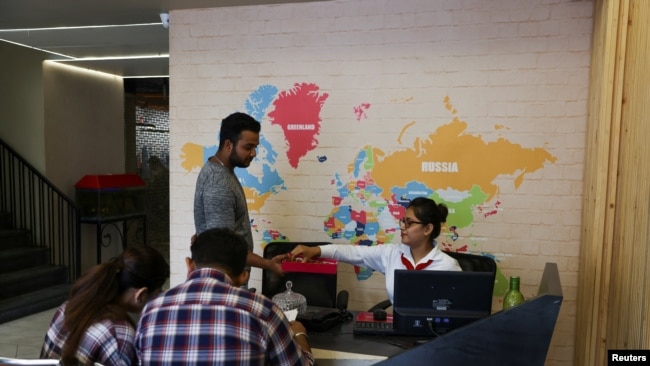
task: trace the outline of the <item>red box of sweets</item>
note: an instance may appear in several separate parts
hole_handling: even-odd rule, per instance
[[[320,258],[308,261],[303,263],[301,258],[299,257],[294,261],[283,261],[281,265],[283,272],[297,272],[308,273],[331,274],[337,274],[337,269],[338,261],[332,259]]]

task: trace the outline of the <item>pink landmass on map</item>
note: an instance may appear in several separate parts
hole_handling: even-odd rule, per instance
[[[301,158],[318,146],[318,140],[315,138],[320,134],[321,126],[321,122],[320,113],[323,106],[328,97],[327,93],[319,92],[319,87],[312,83],[296,83],[292,89],[288,91],[281,91],[273,103],[274,109],[268,115],[271,120],[271,124],[280,126],[283,130],[286,142],[288,146],[287,153],[289,164],[295,169],[298,165]]]

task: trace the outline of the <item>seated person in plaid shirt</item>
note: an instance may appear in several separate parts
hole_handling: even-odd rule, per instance
[[[171,289],[145,306],[137,327],[135,345],[141,365],[287,365],[307,365],[314,363],[304,326],[298,322],[289,322],[282,310],[269,299],[238,287],[247,281],[249,273],[245,268],[248,248],[243,238],[228,228],[209,229],[199,235],[191,247],[192,258],[185,258],[189,273],[187,281]]]
[[[152,247],[132,247],[127,249],[118,257],[94,267],[72,285],[69,298],[56,312],[46,334],[40,358],[60,359],[63,365],[98,363],[106,366],[138,364],[133,344],[135,333],[135,323],[128,312],[139,312],[147,301],[161,292],[162,287],[169,276],[169,266],[162,255]]]

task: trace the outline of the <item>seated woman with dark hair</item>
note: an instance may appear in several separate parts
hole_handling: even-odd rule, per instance
[[[140,312],[148,300],[158,295],[169,275],[169,266],[161,254],[152,247],[129,247],[118,257],[94,267],[72,285],[69,299],[56,312],[45,336],[45,340],[41,352],[41,358],[61,359],[63,365],[99,363],[106,366],[138,364],[133,344],[135,332],[135,324],[128,312]]]
[[[394,279],[394,273],[396,269],[461,271],[461,267],[456,260],[443,252],[440,248],[437,239],[448,216],[448,208],[443,204],[438,204],[434,200],[424,197],[417,197],[411,201],[403,218],[399,221],[401,244],[387,244],[372,246],[335,244],[313,247],[309,247],[301,245],[296,246],[288,256],[293,260],[300,258],[304,262],[316,257],[332,258],[343,262],[366,267],[385,274],[386,288],[390,302],[393,303]]]

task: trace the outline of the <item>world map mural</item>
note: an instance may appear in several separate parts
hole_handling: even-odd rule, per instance
[[[401,143],[401,148],[386,150],[371,144],[359,146],[351,156],[347,169],[333,173],[330,183],[332,190],[328,204],[329,211],[314,214],[323,216],[322,230],[331,240],[344,241],[354,245],[381,245],[399,240],[399,221],[403,216],[410,200],[420,196],[428,197],[449,207],[447,222],[438,240],[443,250],[457,251],[492,256],[492,254],[474,248],[472,225],[476,220],[498,214],[501,204],[497,182],[505,177],[510,178],[515,189],[519,188],[528,175],[556,162],[557,158],[542,147],[525,147],[503,137],[487,142],[481,135],[469,132],[467,122],[462,120],[449,99],[445,97],[440,103],[449,116],[448,122],[438,126],[431,133],[419,136],[410,144],[402,141],[406,131],[414,126],[415,121],[405,124],[394,138]],[[319,163],[327,164],[327,156],[318,152],[323,120],[321,112],[330,95],[314,83],[301,82],[284,91],[272,85],[262,85],[252,91],[244,102],[242,110],[263,123],[257,157],[249,169],[235,169],[245,191],[254,229],[259,230],[254,214],[278,193],[288,189],[277,165],[280,151],[284,153],[291,169],[300,170],[302,160],[311,152],[315,152]],[[217,146],[203,146],[188,141],[181,148],[181,166],[187,172],[198,171],[209,157],[216,153]],[[368,114],[372,109],[372,100],[350,105],[350,120],[356,122],[370,118]],[[265,136],[264,122],[281,128],[284,139],[284,146],[273,146]],[[271,227],[262,228],[262,245],[271,241],[291,239]],[[504,276],[498,271],[494,294],[503,294],[508,286]],[[372,270],[356,267],[358,280],[366,279],[372,275]],[[219,125],[215,125],[215,142],[217,142]],[[506,129],[502,126],[494,126],[495,130]]]

